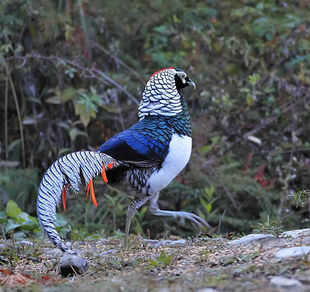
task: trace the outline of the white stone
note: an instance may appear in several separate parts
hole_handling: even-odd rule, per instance
[[[271,278],[270,283],[276,286],[277,287],[288,287],[286,288],[293,287],[300,287],[304,285],[299,281],[295,279],[291,279],[279,276],[276,276]]]
[[[177,246],[186,244],[186,240],[184,239],[179,239],[181,240],[176,240],[172,241],[169,243],[167,244],[170,246]]]
[[[276,237],[270,234],[250,234],[245,236],[244,236],[238,239],[230,241],[228,244],[231,245],[238,245],[250,243],[254,241],[256,241],[267,238],[274,238]]]
[[[146,245],[150,247],[155,247],[158,242],[160,241],[157,240],[147,239],[143,239],[142,242]]]
[[[88,264],[86,260],[80,256],[75,254],[68,253],[64,253],[63,257],[60,260],[58,265],[61,275],[66,277],[66,276],[70,275],[79,274],[83,274],[88,268]]]
[[[25,240],[21,240],[23,241],[19,241],[16,243],[20,245],[24,245],[33,246],[34,244],[35,243]]]
[[[172,246],[180,246],[186,244],[186,240],[185,239],[182,239],[178,240],[163,240],[159,241],[156,245],[155,243],[155,248],[159,248],[159,247],[167,245]]]
[[[166,245],[172,241],[170,240],[163,240],[159,241],[159,242],[155,244],[155,248],[158,248],[162,246]]]
[[[297,238],[303,236],[310,236],[310,228],[306,228],[308,229],[302,229],[287,231],[281,233],[282,236],[288,236],[293,238]]]
[[[43,254],[48,256],[51,257],[59,257],[63,255],[63,252],[58,248],[44,248],[43,250]]]
[[[275,257],[280,258],[298,257],[305,256],[310,253],[310,246],[299,246],[297,247],[285,248],[278,251],[275,255]]]

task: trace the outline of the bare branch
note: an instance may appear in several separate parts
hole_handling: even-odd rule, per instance
[[[86,77],[87,78],[93,78],[105,83],[106,84],[110,84],[117,88],[128,96],[135,104],[139,105],[139,101],[129,92],[124,87],[100,70],[95,68],[90,68],[84,67],[80,64],[75,61],[64,59],[60,57],[56,56],[46,56],[38,54],[29,54],[25,56],[15,56],[3,58],[0,58],[0,62],[11,60],[17,60],[19,59],[24,61],[30,59],[39,59],[51,61],[55,61],[65,64],[63,65],[67,64],[79,70],[81,75]]]
[[[114,55],[105,48],[97,43],[98,42],[90,41],[91,44],[97,49],[98,49],[108,55],[112,58],[117,62],[131,73],[144,85],[146,82],[142,77],[137,71],[133,69],[118,57]]]

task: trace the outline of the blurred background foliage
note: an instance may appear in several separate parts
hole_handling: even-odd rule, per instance
[[[160,204],[163,209],[179,209],[192,211],[207,219],[217,232],[249,232],[253,227],[276,222],[287,228],[309,227],[310,209],[309,193],[310,167],[310,1],[243,0],[203,1],[184,0],[158,1],[40,0],[2,0],[0,4],[0,89],[1,95],[0,179],[1,209],[6,210],[9,200],[15,201],[21,209],[35,217],[36,197],[40,179],[51,163],[61,155],[75,150],[95,149],[114,134],[137,122],[137,107],[145,83],[151,74],[161,68],[173,66],[185,69],[199,88],[194,92],[187,90],[186,95],[192,119],[193,133],[193,152],[189,165],[161,195]],[[95,186],[100,207],[95,208],[81,196],[70,194],[64,221],[72,224],[71,237],[76,238],[95,232],[108,235],[123,229],[129,199],[120,190],[105,186],[98,180]],[[173,219],[153,217],[144,206],[134,220],[132,230],[145,236],[157,237],[170,234],[193,235],[192,226],[187,222],[178,225]],[[11,217],[3,211],[1,217],[2,222],[22,225],[18,215]],[[19,232],[22,226],[10,226],[9,231]],[[37,232],[36,218],[23,216],[33,222]]]

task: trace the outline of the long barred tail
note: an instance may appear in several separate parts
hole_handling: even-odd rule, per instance
[[[96,176],[101,173],[105,181],[107,182],[105,171],[120,165],[120,163],[108,155],[99,152],[89,151],[79,151],[61,157],[50,166],[43,177],[39,188],[37,200],[37,211],[40,223],[44,231],[52,242],[59,248],[64,251],[69,250],[59,236],[55,228],[56,212],[56,207],[59,203],[62,195],[65,203],[65,198],[66,190],[70,188],[77,192],[80,190],[80,185],[83,184],[88,185],[88,191],[91,190],[94,203],[96,203],[94,196],[92,179]]]

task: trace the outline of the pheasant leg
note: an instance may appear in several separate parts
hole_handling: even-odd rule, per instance
[[[147,196],[146,197],[140,198],[135,198],[131,203],[128,208],[128,212],[127,213],[125,230],[124,245],[125,249],[129,248],[128,247],[129,232],[130,230],[131,221],[133,217],[136,213],[139,208],[152,197]]]
[[[175,218],[178,218],[187,219],[195,224],[200,228],[206,227],[211,228],[211,226],[203,219],[197,215],[195,214],[183,211],[173,211],[163,210],[159,209],[158,203],[159,193],[156,193],[151,199],[149,209],[152,214],[159,216],[171,216]]]

